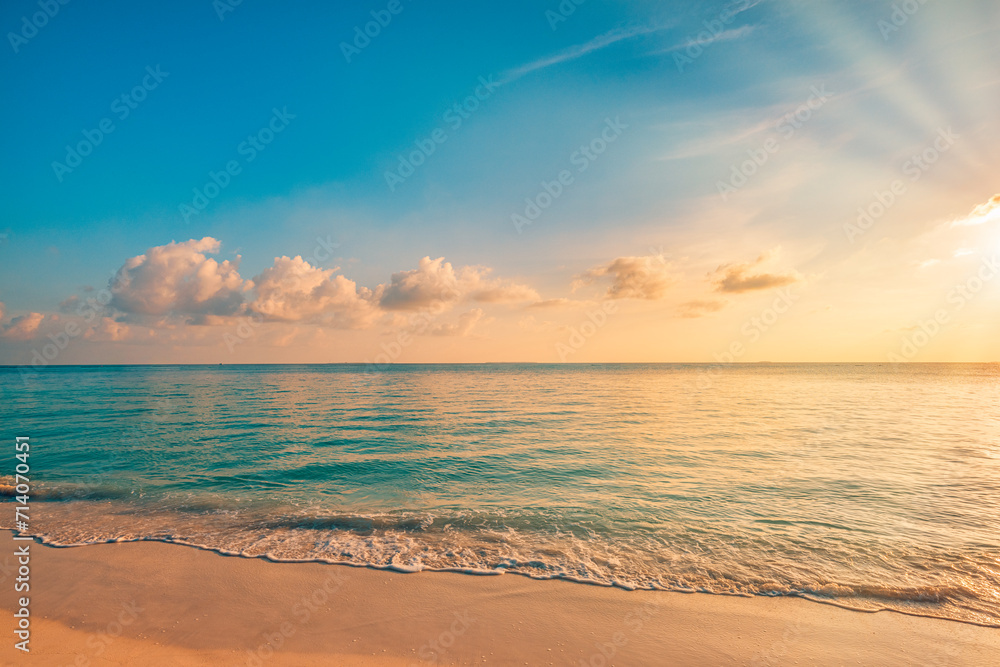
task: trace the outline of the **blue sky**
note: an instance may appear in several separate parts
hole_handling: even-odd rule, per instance
[[[462,296],[442,321],[483,310],[460,358],[550,359],[589,307],[619,293],[629,324],[574,352],[574,360],[619,360],[630,330],[643,332],[633,346],[651,360],[708,360],[771,295],[762,289],[720,295],[708,275],[720,267],[766,259],[759,273],[811,289],[817,308],[837,307],[852,340],[833,356],[879,358],[894,341],[877,339],[888,328],[904,331],[967,266],[918,284],[903,274],[933,257],[918,257],[930,228],[969,212],[996,193],[999,11],[991,1],[929,2],[893,19],[893,2],[687,2],[585,2],[556,24],[559,2],[462,3],[400,0],[398,14],[386,14],[389,2],[284,4],[247,0],[221,16],[212,2],[66,4],[28,39],[11,38],[40,5],[18,0],[0,8],[0,24],[8,35],[0,66],[7,103],[0,107],[4,219],[0,224],[0,300],[8,329],[14,316],[42,313],[34,333],[18,329],[0,344],[1,362],[22,363],[60,320],[43,319],[85,286],[103,288],[128,259],[174,241],[218,239],[217,261],[240,257],[240,278],[257,277],[280,256],[300,257],[377,292],[396,272],[416,270],[421,257],[442,258],[458,267],[488,267],[494,279],[531,287],[540,301],[573,301],[553,319],[537,318],[531,303],[482,307]],[[178,305],[164,305],[154,321],[120,308],[124,295],[104,315],[120,325],[162,331],[180,321],[198,339],[166,348],[129,336],[75,347],[60,359],[105,358],[201,360],[216,355],[204,341],[206,322]],[[962,139],[887,214],[877,236],[850,240],[841,228],[947,126]],[[342,343],[360,360],[362,333],[296,317],[301,353]],[[565,169],[574,180],[534,223],[518,232],[510,219]],[[626,276],[617,269],[580,276],[622,258],[666,256],[657,266],[637,260],[639,274],[670,290],[613,291]],[[779,148],[731,197],[721,198],[718,184],[771,138]],[[385,174],[437,130],[447,136],[410,176],[390,190]],[[72,172],[57,175],[52,166],[107,118],[115,127]],[[185,220],[180,209],[232,160],[240,169],[201,212]],[[577,149],[599,138],[609,119],[625,129],[580,173],[572,161]],[[268,125],[276,108],[294,116],[250,162],[240,145]],[[348,63],[341,46],[373,19],[372,11],[392,18]],[[456,128],[448,110],[474,93],[481,79],[498,82]],[[412,347],[413,360],[449,359],[451,341]],[[870,273],[866,287],[880,293],[871,304],[849,300],[853,279]],[[831,328],[799,321],[788,326],[800,358],[803,338]],[[123,119],[119,98],[144,82],[154,83]],[[384,337],[409,324],[386,315],[365,324]],[[325,262],[310,256],[320,237],[338,242],[337,256]],[[894,319],[860,331],[870,309],[885,314],[888,301]],[[246,310],[214,314],[230,318],[254,312],[252,287],[241,282]],[[942,346],[930,357],[946,359],[963,340],[954,332]],[[885,241],[897,264],[883,267],[872,244]],[[659,347],[658,327],[683,343]],[[259,360],[275,353],[260,336]],[[267,315],[274,331],[292,325]],[[787,341],[773,338],[774,351],[789,349]]]

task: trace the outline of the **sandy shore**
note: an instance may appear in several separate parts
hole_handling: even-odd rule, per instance
[[[498,665],[857,665],[1000,665],[1000,630],[890,613],[864,614],[798,599],[746,598],[658,592],[630,592],[558,581],[536,581],[513,575],[480,577],[448,573],[407,574],[321,564],[288,564],[225,556],[184,546],[147,542],[59,549],[33,543],[31,561],[31,656],[17,652],[9,629],[0,652],[3,665],[377,665],[491,664]],[[5,568],[2,601],[7,628],[13,627],[13,572]],[[14,544],[8,531],[2,531],[2,554],[13,554]]]

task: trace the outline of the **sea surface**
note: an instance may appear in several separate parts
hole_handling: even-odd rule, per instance
[[[14,436],[30,436],[31,519],[27,532],[57,546],[131,540],[158,540],[277,560],[328,561],[408,571],[454,570],[478,574],[512,573],[614,586],[742,595],[792,595],[862,610],[888,609],[1000,627],[1000,364],[504,365],[327,365],[51,367],[26,375],[16,368],[0,368],[6,468],[2,471],[4,500],[13,502]],[[13,528],[13,505],[5,504],[0,527]]]

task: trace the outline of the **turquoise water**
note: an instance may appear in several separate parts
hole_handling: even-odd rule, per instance
[[[155,539],[274,559],[340,561],[406,570],[447,569],[481,573],[515,572],[541,578],[559,577],[608,585],[738,594],[797,595],[859,609],[888,609],[1000,626],[1000,366],[995,365],[399,365],[376,371],[361,365],[60,367],[23,377],[17,368],[1,368],[3,421],[11,453],[4,490],[10,496],[14,435],[32,437],[33,533],[48,543],[71,545],[116,540]],[[0,515],[0,526],[11,527],[13,509]]]

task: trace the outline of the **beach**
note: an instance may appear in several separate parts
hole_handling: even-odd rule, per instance
[[[891,612],[864,613],[794,598],[744,597],[653,591],[633,591],[561,581],[538,581],[517,575],[489,576],[426,572],[414,574],[318,563],[274,563],[262,559],[225,556],[206,550],[147,541],[66,548],[32,544],[32,632],[30,657],[15,651],[9,638],[0,651],[4,665],[391,665],[786,665],[988,665],[1000,663],[1000,630]],[[3,607],[9,624],[15,601],[12,586],[4,586]],[[0,549],[13,554],[11,534],[4,530]]]
[[[993,167],[1000,161],[1000,2],[985,0],[602,2],[212,2],[108,3],[25,0],[0,4],[10,51],[2,66],[8,90],[0,181],[7,186],[0,236],[0,628],[0,667],[471,665],[1000,667],[1000,192]]]
[[[1000,614],[995,511],[995,369],[987,365],[916,365],[905,367],[791,364],[714,368],[710,387],[697,389],[708,369],[681,365],[528,366],[404,366],[373,375],[353,366],[65,368],[44,373],[10,405],[31,438],[29,483],[0,476],[0,491],[7,499],[0,526],[33,536],[30,564],[31,657],[16,652],[11,631],[0,662],[13,665],[513,665],[1000,665]],[[15,544],[4,530],[0,564],[8,620],[15,623]]]

